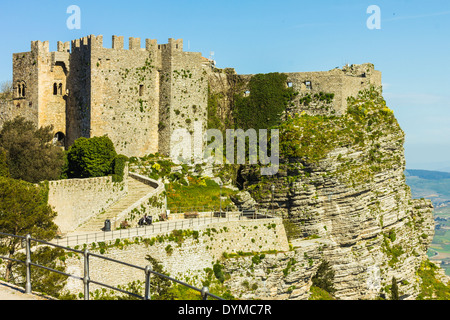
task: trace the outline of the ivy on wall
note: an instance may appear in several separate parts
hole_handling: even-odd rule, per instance
[[[246,130],[251,128],[256,130],[261,129],[268,129],[280,123],[281,119],[280,115],[284,112],[291,101],[297,94],[292,88],[287,86],[287,75],[280,73],[270,73],[268,74],[258,74],[252,77],[249,82],[247,95],[240,93],[235,96],[235,103],[233,111],[236,127]]]

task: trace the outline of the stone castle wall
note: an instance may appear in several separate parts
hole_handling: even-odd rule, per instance
[[[219,95],[219,116],[225,124],[229,122],[235,94],[241,94],[247,90],[246,85],[252,75],[237,75],[233,69],[218,69],[199,53],[183,51],[183,40],[169,39],[168,44],[158,44],[156,40],[146,39],[144,49],[140,38],[129,38],[128,48],[124,48],[124,38],[119,36],[112,36],[112,48],[104,48],[102,36],[91,35],[71,42],[58,42],[57,52],[49,52],[49,42],[33,41],[30,52],[14,54],[13,61],[15,94],[13,104],[2,108],[2,118],[10,120],[20,114],[40,126],[53,125],[55,133],[59,133],[63,145],[68,147],[78,138],[108,135],[114,143],[118,152],[130,156],[142,156],[158,152],[169,155],[175,142],[171,140],[176,129],[186,129],[192,136],[196,122],[204,133],[208,119],[208,91]],[[287,111],[291,114],[306,112],[316,114],[341,114],[345,112],[347,99],[370,85],[381,86],[381,73],[370,64],[348,66],[325,72],[288,73],[288,86],[292,86],[299,94]],[[305,105],[300,101],[303,97],[321,92],[334,93],[333,102]],[[22,97],[21,89],[24,85],[26,92]],[[192,148],[201,143],[192,141]]]
[[[143,267],[149,265],[149,261],[145,259],[148,254],[160,262],[168,274],[182,281],[186,281],[186,277],[190,277],[192,282],[195,275],[199,277],[198,281],[194,284],[201,287],[200,281],[204,275],[204,268],[212,268],[214,263],[222,258],[224,252],[229,253],[245,252],[278,251],[289,251],[289,246],[283,225],[280,219],[237,221],[211,224],[207,226],[196,227],[192,228],[199,231],[199,238],[187,237],[180,246],[176,243],[167,239],[160,243],[147,244],[141,240],[136,243],[131,238],[125,249],[119,244],[106,249],[104,256]],[[115,263],[96,258],[90,258],[90,278],[95,281],[99,281],[114,286],[127,284],[137,280],[144,281],[144,275],[142,271]],[[66,259],[67,272],[77,275],[83,275],[83,257],[74,257]],[[73,293],[83,292],[83,282],[69,278],[66,289]],[[91,285],[91,292],[100,287]],[[173,250],[171,252],[166,248],[170,245]]]
[[[88,220],[106,209],[128,193],[127,179],[122,182],[113,182],[111,176],[94,178],[84,179],[72,179],[53,181],[49,181],[49,198],[48,203],[58,214],[54,221],[62,233],[66,233],[74,230],[79,226]]]

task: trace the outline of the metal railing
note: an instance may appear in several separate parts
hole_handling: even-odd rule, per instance
[[[82,251],[50,243],[42,240],[34,239],[29,235],[25,236],[19,236],[0,232],[0,236],[12,237],[20,239],[25,242],[26,260],[24,261],[19,260],[9,257],[0,256],[0,259],[5,259],[7,260],[25,264],[26,268],[26,273],[25,294],[32,294],[31,266],[43,269],[82,281],[84,285],[84,300],[89,300],[90,296],[89,288],[91,283],[93,284],[136,297],[136,298],[144,300],[151,300],[151,288],[150,284],[151,276],[152,275],[164,278],[199,292],[203,300],[207,300],[210,297],[219,300],[224,300],[224,299],[209,292],[209,288],[205,287],[201,289],[178,280],[169,276],[153,271],[151,266],[142,267],[131,264],[100,255],[89,252],[87,248]],[[130,267],[143,271],[145,278],[145,284],[144,297],[132,292],[131,292],[103,283],[96,281],[90,279],[89,264],[89,257],[94,257]],[[33,241],[42,244],[84,255],[84,273],[82,277],[57,270],[32,262],[31,257],[31,242]]]
[[[83,234],[73,235],[53,240],[59,245],[63,244],[67,246],[73,246],[82,244],[103,241],[101,242],[110,241],[114,241],[118,239],[130,239],[145,236],[149,236],[164,233],[168,233],[174,230],[183,230],[187,228],[191,228],[197,226],[201,226],[219,222],[232,221],[237,221],[241,219],[241,217],[230,217],[229,214],[226,218],[222,217],[215,217],[213,213],[208,217],[201,217],[179,220],[160,222],[154,223],[150,225],[140,227],[115,230],[89,233]]]

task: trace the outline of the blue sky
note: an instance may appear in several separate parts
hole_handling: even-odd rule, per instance
[[[238,73],[325,71],[348,64],[371,62],[383,73],[384,96],[406,134],[405,152],[408,168],[433,169],[450,169],[450,1],[444,1],[399,1],[360,0],[274,1],[254,0],[200,1],[188,0],[142,1],[133,0],[123,1],[56,1],[2,0],[0,4],[0,35],[3,40],[0,49],[0,82],[12,79],[12,53],[29,51],[31,40],[50,40],[50,50],[56,50],[56,41],[68,41],[91,34],[104,35],[104,47],[111,47],[111,35],[157,39],[159,43],[167,43],[168,38],[183,38],[185,51],[201,52],[208,58],[212,50],[218,67],[234,67]],[[70,16],[66,10],[72,4],[81,8],[81,30],[69,30],[65,23]],[[365,22],[370,16],[366,9],[371,5],[377,5],[381,10],[381,30],[369,30]]]

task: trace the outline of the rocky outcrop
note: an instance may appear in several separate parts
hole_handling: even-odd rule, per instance
[[[374,299],[380,296],[389,297],[392,278],[397,278],[401,299],[413,299],[417,296],[420,279],[416,278],[416,272],[425,256],[434,234],[434,225],[431,202],[426,200],[414,200],[405,181],[404,134],[377,90],[369,90],[350,100],[347,114],[340,117],[324,116],[299,116],[280,125],[280,148],[282,157],[279,173],[275,177],[258,176],[259,168],[245,167],[240,174],[246,179],[244,185],[260,205],[269,207],[271,203],[270,188],[272,184],[276,185],[274,198],[278,214],[285,216],[287,229],[292,245],[292,251],[267,257],[256,267],[254,273],[247,273],[249,261],[226,261],[227,271],[232,275],[229,284],[238,293],[238,283],[256,282],[258,289],[252,293],[251,298],[304,299],[308,297],[312,276],[322,260],[327,260],[335,272],[334,285],[336,290],[335,297],[342,299]],[[282,271],[287,267],[287,261],[291,261],[291,268],[296,271],[286,277]],[[305,239],[309,237],[318,239],[314,242]]]

